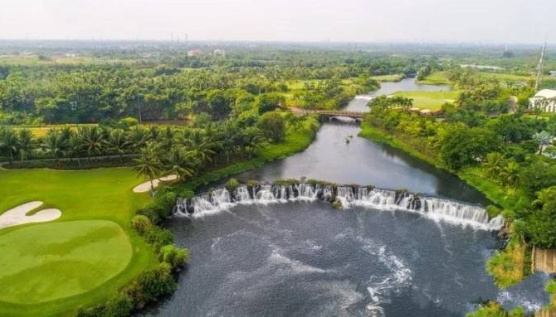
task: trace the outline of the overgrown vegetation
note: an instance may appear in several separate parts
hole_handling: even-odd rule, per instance
[[[524,115],[521,105],[531,93],[531,88],[501,85],[496,79],[474,76],[475,70],[454,68],[446,75],[462,91],[454,104],[443,106],[445,120],[411,114],[402,107],[390,107],[382,105],[379,101],[369,104],[373,108],[372,115],[367,116],[361,135],[389,143],[431,163],[457,173],[460,177],[486,194],[488,198],[503,208],[494,213],[502,213],[508,223],[512,223],[511,238],[506,249],[498,253],[488,262],[488,270],[495,278],[497,285],[507,287],[520,282],[530,272],[530,246],[534,245],[543,248],[556,248],[556,216],[556,165],[550,153],[556,149],[551,143],[556,133],[556,117],[540,118]],[[510,113],[508,98],[511,94],[519,97],[518,107]]]

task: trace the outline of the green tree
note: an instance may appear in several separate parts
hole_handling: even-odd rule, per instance
[[[35,149],[36,143],[35,145],[35,140],[31,131],[32,130],[26,129],[22,129],[18,131],[18,146],[17,144],[20,160],[27,160],[31,155]]]
[[[197,164],[196,155],[195,151],[187,151],[182,148],[173,147],[163,161],[164,165],[167,166],[166,171],[167,174],[174,174],[178,176],[178,180],[183,180],[187,177],[192,177],[195,173],[195,168]]]
[[[556,186],[552,186],[539,192],[538,196],[538,200],[542,202],[542,209],[533,211],[528,219],[527,226],[530,237],[533,244],[542,248],[552,249],[556,247]]]
[[[262,132],[265,137],[275,143],[282,141],[285,137],[286,129],[286,125],[285,120],[280,113],[274,112],[267,112],[261,116],[258,125]]]
[[[17,154],[19,150],[19,139],[17,133],[12,129],[4,128],[0,128],[0,150],[9,160],[13,164],[14,158]]]
[[[136,165],[133,168],[138,174],[146,177],[149,179],[151,186],[151,191],[154,191],[154,185],[153,180],[159,176],[162,170],[162,163],[158,157],[156,153],[158,149],[155,145],[151,143],[146,146],[141,152],[140,157],[135,160]]]
[[[481,161],[489,153],[495,151],[500,147],[501,143],[498,136],[488,129],[480,128],[472,128],[462,125],[455,125],[450,127],[448,131],[441,141],[440,156],[444,163],[451,168],[456,170],[466,166],[475,164]]]
[[[125,131],[121,129],[114,129],[109,132],[107,140],[103,140],[108,147],[108,150],[118,154],[119,156],[120,162],[123,162],[123,156],[129,148],[131,144],[128,140]]]

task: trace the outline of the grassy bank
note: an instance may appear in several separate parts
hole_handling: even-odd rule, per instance
[[[439,85],[449,85],[450,83],[448,76],[448,71],[439,71],[431,74],[422,80],[417,81],[418,84]]]
[[[413,99],[413,107],[424,109],[429,109],[433,111],[437,111],[441,109],[442,105],[446,103],[452,103],[458,98],[460,91],[455,90],[446,92],[438,91],[418,91],[398,92],[393,95]]]
[[[437,167],[453,173],[468,184],[474,187],[481,192],[491,201],[500,206],[510,214],[519,206],[527,203],[524,194],[519,192],[507,190],[496,183],[492,182],[490,178],[485,176],[480,167],[469,167],[456,172],[447,168],[438,158],[426,155],[421,151],[419,151],[406,142],[368,124],[363,123],[360,136],[400,149],[415,157],[427,162]],[[531,257],[530,247],[523,242],[512,239],[506,248],[495,255],[489,262],[487,267],[489,272],[494,278],[497,285],[504,288],[519,283],[529,274]]]
[[[420,151],[417,150],[401,140],[381,130],[371,126],[365,122],[361,124],[361,130],[359,136],[381,143],[386,144],[399,149],[440,169],[447,170],[447,169],[437,158],[429,156]]]

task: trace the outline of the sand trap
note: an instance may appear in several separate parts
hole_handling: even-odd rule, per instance
[[[147,181],[133,188],[133,192],[138,193],[143,193],[147,192],[151,190],[151,185],[150,181]],[[160,182],[164,182],[176,180],[179,177],[176,175],[169,175],[164,177],[163,177],[153,180],[153,185],[155,189],[158,186]]]
[[[20,225],[30,223],[46,222],[54,220],[62,216],[62,212],[57,209],[45,209],[37,212],[30,216],[25,215],[31,211],[43,205],[43,202],[39,201],[34,201],[15,207],[0,215],[0,230],[6,228]]]

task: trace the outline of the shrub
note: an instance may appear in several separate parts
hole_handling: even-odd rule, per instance
[[[178,248],[173,245],[166,245],[160,249],[159,257],[159,261],[168,264],[174,269],[181,267],[188,262],[189,258],[189,249],[184,249]]]
[[[137,119],[132,117],[127,117],[125,118],[124,118],[119,121],[119,125],[123,128],[128,128],[130,127],[137,126],[139,123]]]
[[[130,315],[134,308],[134,304],[131,298],[126,294],[119,293],[114,296],[106,303],[89,308],[79,310],[77,316],[80,317],[117,317],[126,316]]]
[[[493,218],[499,215],[503,211],[497,207],[493,205],[489,205],[488,207],[487,205],[486,211],[489,217],[492,218]]]
[[[153,225],[151,221],[147,216],[141,215],[136,215],[132,220],[132,226],[140,235],[144,235],[148,231],[152,230]]]
[[[144,208],[142,208],[136,211],[136,215],[141,215],[147,217],[153,224],[157,224],[160,223],[161,219],[157,211],[154,209],[148,206]]]
[[[149,304],[173,293],[177,286],[171,274],[171,266],[165,263],[161,263],[156,267],[140,274],[134,282],[124,291],[133,302],[136,308],[142,308]]]
[[[255,180],[250,180],[247,182],[247,186],[250,187],[255,187],[259,185],[259,182]]]
[[[240,186],[240,184],[235,178],[231,178],[226,182],[225,187],[228,191],[233,192],[236,188]]]
[[[145,240],[150,244],[157,250],[161,248],[162,246],[171,244],[174,242],[173,235],[171,231],[153,226],[152,230],[146,232],[145,236]]]

